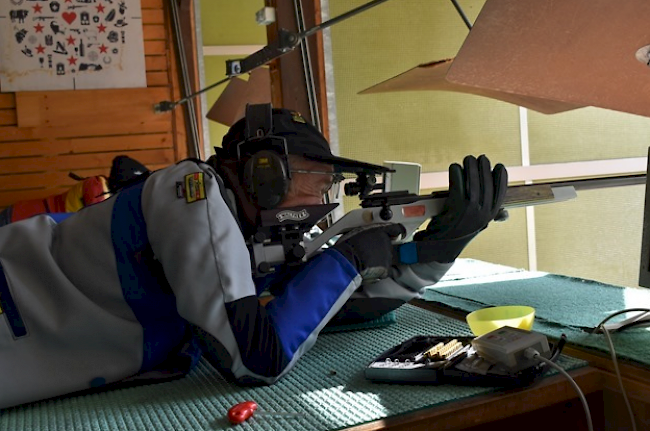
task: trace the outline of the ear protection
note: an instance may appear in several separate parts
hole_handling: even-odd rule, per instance
[[[245,140],[237,144],[237,152],[239,175],[248,195],[252,202],[264,209],[271,209],[279,205],[288,191],[291,178],[288,166],[287,149],[286,139],[271,134],[273,129],[272,118],[272,107],[269,103],[259,105],[247,105],[246,114]]]

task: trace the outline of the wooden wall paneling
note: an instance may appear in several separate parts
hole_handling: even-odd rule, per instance
[[[0,110],[11,109],[15,108],[15,97],[13,93],[0,93]]]
[[[9,159],[0,160],[0,170],[9,173],[13,172],[18,173],[31,173],[53,171],[50,167],[55,162],[57,166],[56,172],[63,172],[67,175],[70,172],[81,172],[80,176],[84,176],[82,171],[92,169],[96,169],[97,166],[110,166],[110,163],[116,155],[122,154],[122,152],[115,152],[109,153],[103,152],[101,153],[90,153],[49,156],[25,158],[20,161],[20,166],[17,166],[16,159],[13,160]],[[149,165],[155,163],[161,164],[162,163],[169,164],[173,163],[173,149],[158,149],[154,150],[142,150],[132,154],[139,161],[145,165]],[[66,181],[69,184],[74,183]]]
[[[146,71],[169,71],[169,59],[165,56],[146,56],[145,59]],[[168,83],[169,85],[169,80]]]
[[[0,93],[0,126],[7,126],[16,125],[17,121],[15,110],[15,97],[13,93]]]
[[[72,172],[82,177],[97,175],[107,175],[107,168],[96,168],[100,166],[109,166],[114,157],[125,152],[72,154],[66,157],[60,155],[23,158],[0,159],[0,172],[5,173],[0,184],[0,207],[5,207],[19,200],[39,198],[63,192],[76,182],[67,175]],[[150,169],[159,169],[174,163],[174,149],[141,150],[129,154]],[[53,170],[52,165],[56,165],[57,169]]]
[[[162,9],[164,4],[164,0],[141,0],[141,7],[143,10],[152,9]]]
[[[143,9],[142,13],[143,20],[151,24],[165,24],[165,14],[163,8],[159,9]]]
[[[170,117],[154,117],[152,121],[148,122],[138,122],[136,118],[129,122],[115,123],[106,122],[98,124],[76,124],[53,127],[18,127],[14,124],[13,126],[0,126],[0,146],[2,142],[15,142],[34,139],[42,139],[51,140],[59,138],[65,138],[73,136],[89,136],[122,135],[127,136],[131,134],[141,134],[152,133],[171,132],[172,128],[170,122]],[[2,151],[0,148],[0,158],[2,158]],[[176,145],[176,136],[174,139],[174,145]]]
[[[36,157],[91,153],[125,152],[158,149],[172,149],[173,135],[169,132],[165,133],[132,135],[126,139],[122,136],[82,137],[56,140],[49,142],[38,140],[0,144],[4,158],[28,157]]]
[[[143,36],[145,40],[161,40],[166,41],[166,31],[164,25],[147,24],[143,26]]]
[[[101,174],[105,171],[96,167],[109,165],[113,158],[123,152],[112,152],[73,154],[66,156],[48,156],[8,159],[0,159],[0,168],[3,172],[21,174],[15,178],[9,177],[0,185],[0,191],[11,190],[13,185],[25,184],[29,188],[43,187],[42,183],[37,183],[37,177],[33,177],[29,182],[25,180],[27,174],[40,174],[43,180],[57,178],[62,182],[57,182],[55,186],[69,186],[76,182],[67,176],[71,171],[83,177],[90,176],[90,172]],[[174,162],[172,149],[164,149],[142,150],[132,154],[142,163],[148,167],[152,165],[168,165]],[[55,162],[59,168],[55,171],[47,169]]]
[[[145,55],[162,56],[166,55],[166,41],[162,40],[154,40],[150,41],[145,41],[144,46]]]
[[[0,110],[0,126],[6,126],[15,125],[17,124],[17,120],[16,111],[13,109],[2,109],[4,110]]]
[[[143,35],[145,42],[145,55],[147,83],[147,87],[163,87],[169,85],[168,64],[166,59],[167,53],[167,43],[165,23],[155,23],[154,21],[144,20],[143,25]],[[162,9],[163,5],[162,0],[147,0],[142,2],[142,6],[143,10],[154,8]],[[147,56],[151,57],[147,61]]]
[[[167,73],[163,71],[155,71],[149,72],[148,70],[146,74],[147,80],[147,87],[152,88],[150,87],[155,87],[166,86],[168,83],[168,78]]]
[[[75,182],[69,177],[68,172],[54,172],[50,173],[24,174],[12,176],[10,175],[4,176],[2,184],[5,185],[5,190],[0,190],[0,208],[6,207],[20,200],[25,200],[41,198],[66,191]],[[105,175],[105,169],[84,170],[72,170],[77,174],[86,174],[83,176]],[[146,164],[149,169],[156,170],[169,166],[169,163],[155,164]],[[40,185],[33,185],[40,181],[41,184],[45,183],[50,185],[44,188]],[[58,184],[56,181],[62,181]]]
[[[21,92],[16,94],[16,101],[19,127],[56,127],[87,123],[96,124],[108,121],[112,123],[130,122],[143,123],[171,117],[170,113],[156,114],[153,108],[155,102],[169,97],[169,90],[165,88],[151,88],[96,90],[60,91],[44,92]]]
[[[180,109],[167,113],[155,114],[153,106],[163,100],[178,100],[180,86],[167,2],[162,0],[141,0],[142,10],[147,88],[0,93],[0,209],[20,200],[38,198],[62,192],[75,182],[68,175],[71,171],[81,176],[108,175],[113,157],[125,154],[138,160],[151,169],[159,169],[187,156],[184,118]]]

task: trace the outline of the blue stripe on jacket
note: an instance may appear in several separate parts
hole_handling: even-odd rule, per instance
[[[116,197],[112,214],[111,235],[115,254],[117,269],[124,297],[143,329],[143,359],[140,371],[147,371],[152,369],[166,358],[183,338],[186,322],[178,315],[175,298],[162,278],[162,274],[157,273],[156,268],[151,265],[152,261],[144,261],[139,258],[149,245],[145,222],[141,204],[144,181],[120,192]]]
[[[291,360],[298,349],[322,321],[349,286],[358,274],[356,270],[348,260],[335,250],[328,249],[307,263],[301,270],[288,284],[282,293],[267,305],[266,309],[273,322],[275,328],[286,356]]]
[[[11,294],[7,280],[1,265],[0,266],[0,313],[5,315],[14,338],[20,338],[27,335],[27,329],[18,309]]]

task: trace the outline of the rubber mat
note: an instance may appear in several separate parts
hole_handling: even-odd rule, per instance
[[[200,431],[231,430],[264,430],[301,431],[336,430],[465,398],[492,392],[494,388],[443,385],[435,386],[379,384],[364,379],[364,368],[382,352],[416,335],[463,336],[471,335],[466,324],[410,305],[405,305],[396,311],[396,323],[380,328],[322,334],[316,344],[283,379],[271,386],[250,388],[240,387],[224,379],[208,364],[202,361],[196,369],[183,379],[171,382],[51,400],[0,411],[0,431],[100,431],[187,430]],[[246,400],[253,400],[259,404],[259,411],[295,415],[257,415],[243,424],[234,426],[226,420],[229,407]],[[559,364],[567,370],[584,366],[587,362],[563,356]]]
[[[610,353],[605,335],[591,331],[606,318],[617,311],[632,308],[650,308],[650,289],[632,288],[606,284],[591,280],[541,272],[531,272],[469,259],[459,259],[446,276],[439,283],[426,289],[422,299],[456,310],[468,313],[481,308],[504,305],[528,305],[536,309],[533,329],[555,339],[564,333],[571,344]],[[650,366],[650,328],[638,327],[611,334],[617,357]],[[615,322],[631,315],[616,317],[611,322]]]

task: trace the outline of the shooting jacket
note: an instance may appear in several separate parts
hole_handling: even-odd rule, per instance
[[[238,381],[269,384],[282,377],[315,342],[320,331],[344,305],[363,282],[353,266],[339,252],[328,248],[305,264],[299,272],[284,277],[281,292],[264,307],[257,299],[265,285],[252,279],[248,249],[226,198],[221,180],[208,164],[187,160],[154,173],[103,202],[85,208],[59,223],[47,216],[38,216],[0,228],[0,409],[118,382],[153,373],[173,357],[182,357],[190,340],[198,342],[209,361]],[[413,295],[417,295],[417,289],[392,281]],[[436,274],[441,276],[451,264],[445,264]]]

